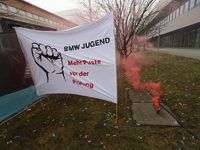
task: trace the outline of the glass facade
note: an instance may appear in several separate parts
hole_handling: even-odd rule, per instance
[[[196,0],[196,6],[200,4],[200,0]]]
[[[44,18],[43,17],[39,17],[40,20],[43,21],[44,21]]]
[[[38,15],[33,15],[34,18],[38,20],[39,19]]]
[[[179,15],[179,7],[176,11],[176,19]]]
[[[3,32],[2,27],[0,22],[0,33],[2,33]]]
[[[31,18],[33,18],[33,17],[32,13],[27,12],[27,16]]]
[[[172,18],[172,12],[170,15],[170,19],[169,19],[171,22]]]
[[[195,30],[192,30],[190,33],[190,38],[189,47],[192,48],[194,47],[195,37]]]
[[[200,46],[200,28],[198,29],[197,30],[195,40],[195,48],[199,48]]]
[[[162,36],[160,38],[160,47],[166,47],[183,48],[198,48],[199,50],[200,46],[200,28],[197,28],[195,29],[183,31],[179,31],[179,32],[168,35]],[[156,39],[155,46],[157,46],[157,37]]]
[[[15,7],[9,6],[8,5],[9,11],[10,11],[14,13],[17,13],[17,9]]]
[[[183,4],[180,8],[180,15],[184,14],[183,13],[183,10],[184,6]]]
[[[170,33],[165,33],[165,35],[160,35],[160,41],[159,46],[162,47],[166,47],[185,48],[195,48],[200,49],[200,25],[195,23],[193,27],[187,27],[174,31],[173,31]],[[162,26],[170,22],[187,12],[196,7],[199,7],[200,3],[200,0],[187,0],[186,2],[175,9],[171,10],[171,12],[167,12],[166,16],[163,16],[160,21],[157,22],[154,26],[150,28],[149,33],[154,32],[155,28],[158,23]],[[155,46],[158,46],[158,37],[156,37],[151,40],[154,40]]]
[[[1,3],[0,4],[0,8],[6,10],[7,10],[7,8],[5,4]]]
[[[175,19],[176,15],[176,11],[174,11],[173,14],[173,21]]]
[[[49,20],[45,18],[45,22],[47,22],[48,24]]]
[[[190,9],[194,8],[195,4],[195,0],[190,0],[190,8],[189,6]]]
[[[188,0],[185,4],[184,11],[185,14],[188,10],[189,6],[189,2]]]
[[[19,10],[19,14],[25,16],[26,16],[26,12],[22,10]]]

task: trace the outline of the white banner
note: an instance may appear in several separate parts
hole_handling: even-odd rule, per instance
[[[116,63],[115,38],[114,35],[114,24],[113,11],[104,17],[95,22],[83,25],[64,31],[44,31],[32,30],[24,28],[15,27],[16,32],[20,43],[24,50],[25,55],[30,67],[35,83],[38,95],[54,93],[64,93],[82,95],[101,99],[116,103],[117,103],[117,86]]]

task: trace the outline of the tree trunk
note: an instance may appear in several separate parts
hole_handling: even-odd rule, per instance
[[[143,54],[145,54],[145,45],[143,45]]]

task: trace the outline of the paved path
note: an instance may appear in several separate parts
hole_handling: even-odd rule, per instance
[[[158,50],[159,49],[154,49],[146,48],[146,50],[158,51],[162,53],[165,53],[174,55],[186,57],[198,59],[200,60],[200,49],[187,49],[171,48],[161,48]]]

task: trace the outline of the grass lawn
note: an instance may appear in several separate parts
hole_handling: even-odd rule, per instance
[[[117,69],[118,89],[118,107],[117,122],[115,125],[116,117],[116,105],[109,102],[93,98],[69,94],[53,94],[43,100],[45,110],[43,110],[40,102],[33,107],[31,112],[26,111],[12,120],[0,127],[0,149],[3,150],[21,149],[28,150],[73,150],[77,149],[84,150],[100,150],[102,149],[113,150],[177,150],[181,147],[181,150],[200,150],[200,141],[197,139],[193,139],[192,135],[183,128],[181,127],[156,127],[152,126],[140,127],[133,127],[131,121],[127,122],[130,119],[126,96],[126,88],[134,88],[126,81],[125,72],[119,68]],[[170,104],[171,108],[179,115],[182,117],[182,122],[184,122],[187,129],[200,138],[200,60],[193,59],[147,51],[146,52],[146,59],[154,62],[153,66],[144,67],[140,72],[141,78],[141,82],[160,82],[162,87],[163,94],[162,96],[163,100]],[[15,138],[16,136],[20,136],[20,138]],[[186,138],[182,144],[183,138]]]

